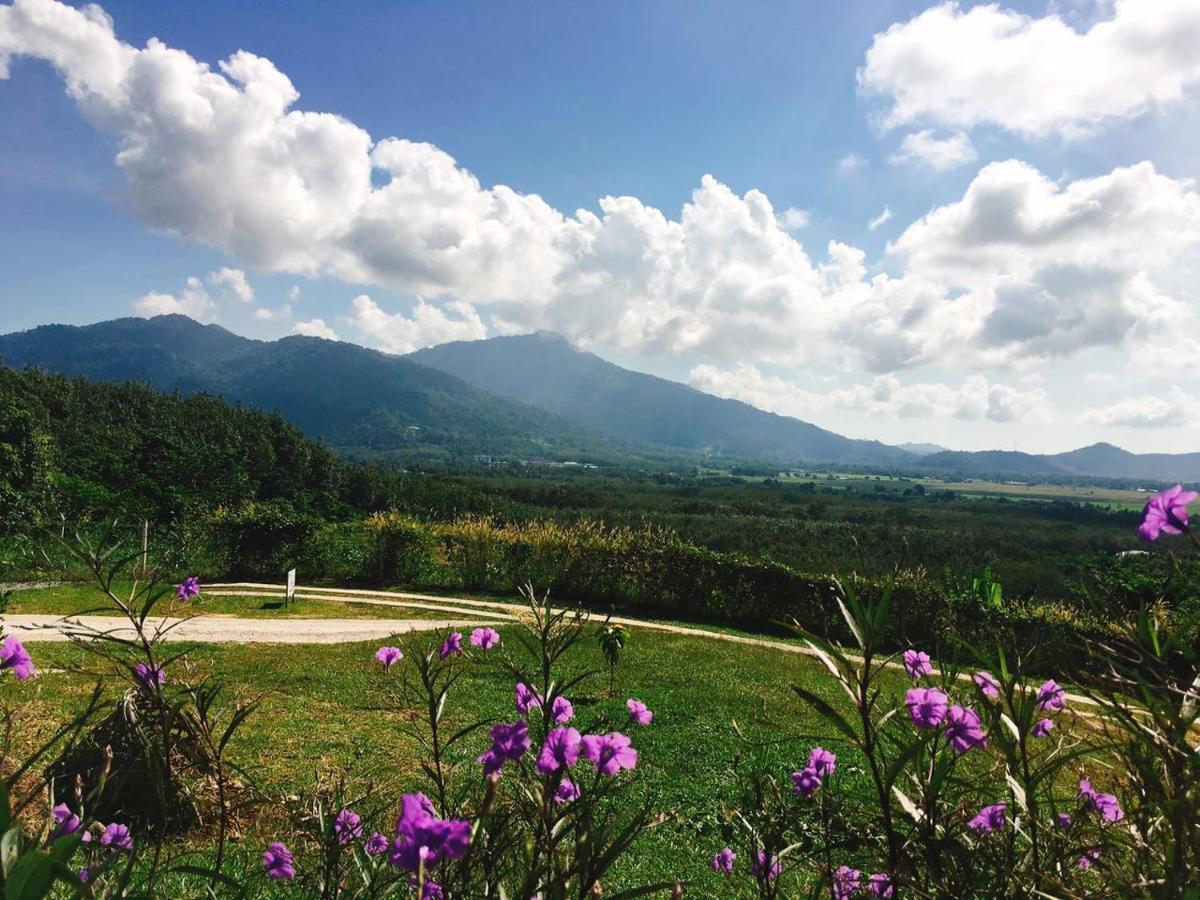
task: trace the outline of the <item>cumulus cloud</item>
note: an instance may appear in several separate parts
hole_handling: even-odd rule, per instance
[[[842,175],[846,175],[853,174],[867,168],[867,160],[855,153],[852,152],[839,159],[835,167],[837,172]]]
[[[219,248],[240,267],[307,277],[323,276],[423,296],[411,314],[388,313],[366,294],[355,300],[347,321],[361,339],[394,352],[488,333],[549,328],[573,339],[648,352],[687,353],[725,367],[750,357],[760,364],[858,365],[880,375],[936,361],[979,369],[1065,357],[1090,347],[1140,345],[1187,322],[1200,251],[1199,198],[1192,182],[1163,176],[1147,163],[1060,185],[1020,161],[985,166],[960,199],[931,210],[890,244],[884,274],[857,248],[834,240],[811,256],[791,232],[801,211],[777,213],[766,195],[754,189],[741,194],[706,175],[675,218],[628,195],[600,197],[596,208],[564,215],[537,196],[484,185],[440,148],[395,137],[379,139],[338,115],[298,109],[296,88],[270,61],[242,50],[213,68],[153,39],[140,49],[121,42],[98,7],[75,9],[51,0],[19,0],[0,8],[0,57],[25,54],[48,61],[63,74],[69,94],[94,126],[115,138],[129,206],[148,226]],[[937,14],[952,25],[973,14],[941,7]],[[849,171],[867,164],[852,154],[838,168]],[[1155,24],[1146,32],[1152,44],[1162,30]],[[159,296],[147,308],[171,306]]]
[[[256,309],[254,313],[254,319],[261,321],[269,321],[290,320],[292,317],[292,308],[290,304],[285,304],[280,307],[275,309],[261,307]]]
[[[870,231],[874,231],[893,219],[894,215],[889,206],[885,206],[881,213],[869,221],[867,226]]]
[[[487,336],[487,330],[475,309],[465,302],[452,302],[447,305],[448,312],[419,298],[411,316],[387,313],[367,294],[356,296],[352,303],[349,319],[352,326],[367,343],[389,352],[403,354],[425,347],[457,340],[477,340]]]
[[[1064,357],[1092,347],[1114,347],[1149,341],[1173,327],[1181,328],[1195,316],[1185,301],[1196,278],[1200,246],[1200,196],[1193,181],[1164,177],[1149,162],[1118,169],[1104,176],[1057,185],[1028,164],[1011,161],[987,165],[970,184],[961,200],[937,208],[908,227],[888,249],[910,271],[957,294],[955,301],[972,324],[969,343],[992,360]]]
[[[329,340],[338,340],[338,336],[330,326],[321,318],[315,318],[310,320],[296,323],[292,329],[291,333],[305,336],[323,338]]]
[[[811,215],[809,211],[793,207],[789,207],[778,214],[777,218],[780,226],[786,230],[797,230],[802,229],[808,226],[811,220]]]
[[[216,307],[200,279],[194,276],[187,278],[184,289],[177,295],[160,292],[150,292],[134,300],[134,309],[137,315],[148,318],[161,315],[179,314],[187,316],[201,322],[210,323],[216,320]]]
[[[969,137],[964,132],[956,132],[944,138],[938,138],[932,130],[927,129],[905,135],[898,151],[889,158],[889,162],[896,165],[906,164],[924,166],[938,172],[945,171],[973,161],[977,158],[977,153]]]
[[[1082,417],[1084,421],[1101,426],[1122,426],[1142,428],[1176,427],[1193,424],[1197,400],[1175,385],[1166,395],[1147,394],[1120,400],[1110,405],[1094,407],[1085,410]]]
[[[958,387],[941,383],[903,383],[894,375],[880,376],[865,384],[857,384],[824,392],[807,390],[786,379],[765,374],[753,364],[742,363],[729,370],[706,364],[692,368],[688,381],[693,387],[718,396],[740,400],[765,410],[804,419],[835,410],[855,410],[868,415],[907,418],[950,418],[999,422],[1050,420],[1050,408],[1045,392],[1039,388],[1021,390],[1008,385],[991,383],[981,375],[970,376]]]
[[[223,288],[240,301],[248,303],[254,300],[254,292],[247,280],[245,273],[239,269],[228,267],[223,267],[209,275],[209,281],[212,285]]]
[[[876,35],[857,76],[861,92],[882,98],[887,106],[882,122],[887,128],[923,123],[962,129],[987,123],[1030,138],[1083,136],[1112,120],[1126,119],[1179,102],[1200,80],[1200,6],[1193,0],[1116,0],[1110,16],[1079,32],[1053,11],[1038,19],[994,4],[977,5],[965,10],[956,2],[941,3]]]

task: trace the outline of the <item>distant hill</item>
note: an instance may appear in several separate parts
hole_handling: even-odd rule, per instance
[[[882,466],[906,464],[915,460],[911,453],[873,441],[852,440],[799,420],[766,412],[739,401],[715,397],[675,382],[622,368],[575,346],[559,335],[543,333],[446,344],[419,351],[406,358],[445,371],[509,399],[524,402],[625,440],[726,459],[758,460],[786,464],[809,461]]]
[[[151,319],[129,318],[80,327],[52,325],[0,337],[0,362],[15,368],[31,366],[97,381],[141,380],[158,389],[187,394],[205,392],[280,413],[310,436],[353,456],[390,454],[422,458],[459,458],[488,455],[529,458],[583,458],[620,452],[616,443],[604,435],[581,428],[547,412],[490,394],[446,372],[351,344],[298,336],[267,342],[245,339],[215,325],[202,325],[184,316],[164,316]]]
[[[160,390],[211,394],[281,414],[305,432],[351,458],[390,457],[406,461],[469,460],[484,457],[637,463],[688,458],[773,465],[834,464],[886,470],[1020,480],[1087,477],[1140,481],[1200,481],[1200,454],[1134,454],[1105,443],[1058,454],[1040,455],[1006,451],[958,452],[927,443],[900,447],[842,436],[803,421],[770,413],[735,400],[717,398],[676,382],[621,368],[550,333],[445,344],[400,358],[347,343],[293,335],[273,342],[245,339],[215,325],[203,326],[181,315],[149,319],[127,318],[83,327],[51,325],[0,337],[0,363],[16,368],[31,366],[97,381],[142,381]]]
[[[932,443],[916,443],[908,442],[894,445],[900,449],[917,456],[925,456],[942,452],[949,452],[947,447]]]
[[[916,465],[921,468],[975,477],[1040,478],[1082,477],[1145,481],[1149,483],[1167,481],[1200,482],[1200,453],[1166,454],[1135,454],[1107,443],[1098,444],[1058,454],[1037,455],[1011,451],[941,452],[920,457]]]

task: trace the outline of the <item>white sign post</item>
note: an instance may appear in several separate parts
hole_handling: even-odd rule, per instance
[[[292,568],[287,574],[286,599],[286,605],[291,605],[294,599],[296,584],[296,569]]]

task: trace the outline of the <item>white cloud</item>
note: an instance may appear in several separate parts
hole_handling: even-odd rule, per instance
[[[999,422],[1022,421],[1048,421],[1051,417],[1046,393],[1039,388],[1023,391],[1007,385],[990,383],[981,375],[970,376],[958,387],[940,383],[902,383],[896,376],[882,375],[865,384],[859,384],[824,392],[806,390],[790,380],[764,374],[755,365],[742,363],[729,370],[706,364],[693,368],[689,376],[691,386],[714,395],[741,400],[762,409],[807,420],[834,410],[854,410],[867,415],[906,418],[950,418]]]
[[[292,285],[287,292],[287,298],[291,301],[295,301],[299,298],[301,291],[299,285]]]
[[[960,200],[935,209],[908,227],[888,249],[910,274],[938,287],[952,302],[932,305],[936,309],[957,308],[957,326],[935,337],[927,326],[919,327],[927,353],[937,354],[931,343],[966,343],[986,361],[1066,357],[1088,348],[1143,344],[1168,330],[1196,324],[1188,304],[1200,260],[1200,197],[1193,182],[1160,175],[1149,162],[1116,170],[1103,176],[1058,185],[1024,162],[992,163],[979,172]]]
[[[153,39],[143,50],[121,43],[98,8],[74,9],[49,0],[19,0],[0,8],[0,55],[26,54],[52,62],[87,119],[117,141],[130,207],[147,225],[222,249],[240,267],[307,277],[323,276],[425,296],[411,315],[390,315],[364,295],[350,312],[350,326],[368,342],[399,352],[429,343],[513,330],[554,329],[574,339],[644,352],[684,353],[725,366],[741,360],[891,372],[936,361],[977,371],[1071,356],[1092,347],[1143,347],[1170,328],[1196,325],[1188,303],[1200,274],[1200,197],[1191,181],[1161,176],[1149,162],[1061,185],[1017,160],[982,169],[963,195],[914,222],[889,246],[886,275],[860,249],[834,240],[812,256],[785,227],[766,195],[754,189],[740,195],[706,175],[675,218],[628,195],[602,197],[597,208],[564,215],[539,198],[499,185],[488,188],[437,147],[395,138],[378,140],[340,116],[296,109],[297,90],[270,61],[241,51],[214,69]],[[965,14],[939,7],[949,27],[974,13]],[[867,165],[851,154],[839,169]],[[167,306],[159,295],[146,308]]]
[[[1125,119],[1178,102],[1200,79],[1200,4],[1192,0],[1117,0],[1109,17],[1079,32],[1053,12],[1037,19],[991,3],[964,10],[957,2],[942,3],[876,36],[857,75],[860,91],[883,98],[888,105],[882,121],[888,128],[927,122],[954,129],[990,124],[1034,139],[1054,135],[1070,138],[1080,137],[1113,120]]]
[[[1125,399],[1106,406],[1092,407],[1086,410],[1082,417],[1084,421],[1101,426],[1122,426],[1144,428],[1176,427],[1193,424],[1197,400],[1175,385],[1165,396],[1149,394]]]
[[[453,315],[420,298],[411,316],[387,313],[368,295],[362,294],[353,299],[349,320],[359,335],[366,343],[392,353],[409,353],[421,348],[457,340],[477,340],[487,336],[487,330],[475,309],[465,302],[451,302],[446,307]]]
[[[881,213],[869,221],[867,226],[870,231],[875,231],[880,227],[893,219],[894,215],[889,206],[885,206]]]
[[[292,329],[293,334],[326,339],[336,341],[338,337],[331,327],[321,318],[315,318],[313,319],[296,323]]]
[[[250,303],[254,298],[254,292],[247,280],[244,272],[237,268],[223,267],[209,275],[208,279],[211,285],[225,288],[229,293],[240,301]]]
[[[905,135],[898,152],[889,157],[889,162],[896,165],[912,164],[925,166],[937,172],[946,171],[973,161],[977,159],[977,153],[969,137],[964,132],[955,132],[944,138],[938,138],[930,128]]]
[[[811,215],[809,211],[793,207],[789,207],[778,214],[777,219],[781,228],[789,231],[802,229],[808,226],[811,220]]]
[[[276,309],[266,308],[257,308],[254,313],[254,319],[261,321],[271,321],[288,320],[292,318],[292,308],[290,304],[285,304]]]
[[[189,277],[186,281],[184,289],[177,295],[151,291],[134,301],[134,309],[138,316],[149,317],[174,314],[184,315],[204,323],[210,323],[216,320],[216,307],[200,279],[196,277]]]
[[[842,175],[849,175],[861,171],[867,167],[867,161],[858,154],[851,152],[838,160],[835,168],[838,173]]]

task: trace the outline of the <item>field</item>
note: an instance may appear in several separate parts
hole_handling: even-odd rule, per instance
[[[791,693],[791,683],[804,684],[831,702],[839,702],[837,692],[818,663],[808,658],[759,648],[716,644],[693,638],[636,631],[619,669],[615,694],[608,697],[604,678],[596,678],[575,702],[581,722],[623,719],[625,697],[641,698],[656,714],[653,725],[632,733],[641,756],[633,802],[645,801],[673,815],[669,822],[650,832],[624,862],[612,886],[679,878],[695,886],[692,896],[714,896],[717,889],[707,868],[708,857],[728,841],[719,824],[719,798],[732,798],[737,792],[735,772],[749,764],[768,766],[783,779],[801,763],[812,743],[819,742],[839,752],[841,786],[853,795],[867,787],[853,752],[831,738],[820,720]],[[263,697],[262,704],[237,739],[233,755],[270,799],[312,791],[318,778],[330,780],[345,772],[357,787],[371,783],[390,792],[420,787],[417,747],[404,728],[408,720],[403,703],[395,704],[372,657],[375,643],[309,647],[195,646],[189,654],[197,673],[218,672],[231,698]],[[29,704],[24,714],[48,724],[80,702],[91,680],[88,661],[75,647],[34,643],[39,666],[67,670],[48,674],[13,691],[11,703]],[[512,716],[512,686],[494,670],[483,668],[470,674],[454,700],[454,722]],[[248,857],[257,857],[279,823],[268,814],[245,820],[243,840]],[[480,739],[458,761],[467,780],[477,780]],[[598,652],[590,646],[575,663],[575,671],[604,667]],[[505,645],[512,644],[510,628],[501,629]]]

